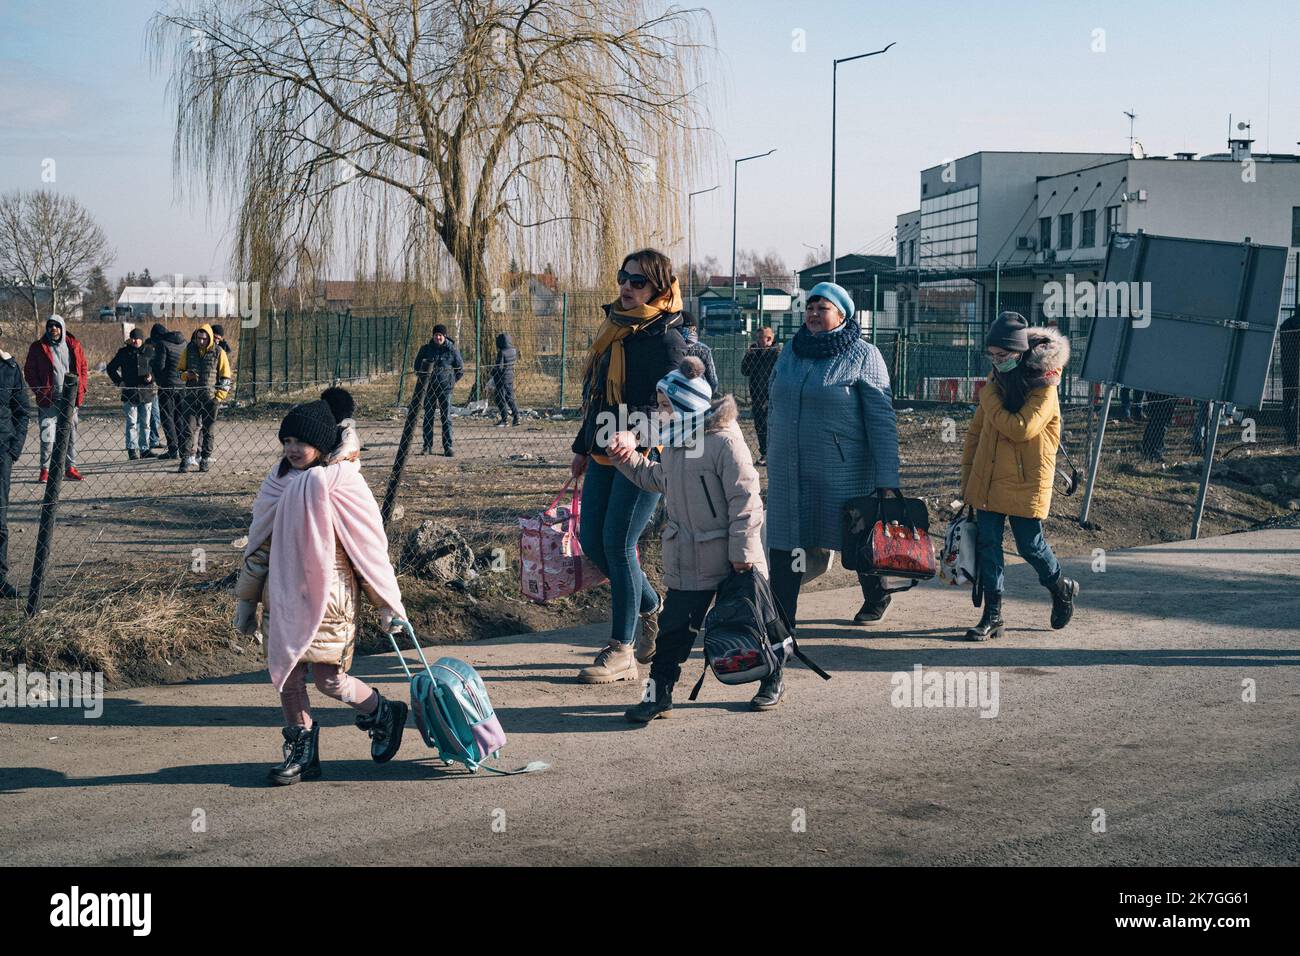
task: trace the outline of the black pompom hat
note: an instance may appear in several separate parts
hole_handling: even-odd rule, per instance
[[[323,399],[294,406],[287,414],[279,429],[279,439],[282,443],[287,438],[295,438],[318,449],[322,454],[326,454],[337,446],[339,438],[339,428],[330,404]]]

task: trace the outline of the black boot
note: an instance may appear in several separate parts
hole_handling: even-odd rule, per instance
[[[1068,578],[1062,573],[1048,588],[1052,596],[1051,625],[1053,629],[1063,629],[1070,621],[1074,610],[1073,599],[1079,593],[1080,587],[1078,582]]]
[[[783,679],[783,668],[778,668],[773,674],[761,681],[759,689],[755,696],[751,701],[751,709],[758,711],[765,711],[774,709],[780,704],[785,690]]]
[[[983,642],[993,638],[999,638],[1003,635],[1004,623],[1001,613],[1002,594],[995,592],[985,592],[984,597],[984,612],[978,624],[974,627],[967,630],[965,636],[967,640]]]
[[[400,747],[408,713],[408,707],[404,702],[387,700],[380,696],[378,706],[374,712],[368,715],[358,714],[355,719],[357,727],[370,735],[372,760],[379,763],[387,762],[395,756]]]
[[[284,727],[282,731],[285,741],[283,746],[284,760],[269,771],[269,778],[272,783],[278,785],[290,785],[302,780],[318,779],[321,775],[318,741],[319,733],[319,724],[314,723],[310,730],[297,726]]]
[[[882,621],[892,600],[892,596],[884,592],[877,578],[872,577],[865,580],[860,578],[860,586],[864,599],[864,603],[853,619],[853,623],[859,625],[873,624]]]
[[[673,709],[672,692],[673,684],[656,682],[647,685],[647,691],[654,691],[639,703],[626,711],[624,717],[630,722],[634,723],[645,724],[655,719],[670,717]]]

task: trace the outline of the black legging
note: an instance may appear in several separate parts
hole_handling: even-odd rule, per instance
[[[767,556],[772,590],[780,608],[786,615],[789,624],[793,629],[797,615],[798,597],[805,571],[794,571],[793,552],[788,550],[769,549]],[[858,572],[858,579],[865,602],[878,603],[887,597],[880,576]]]

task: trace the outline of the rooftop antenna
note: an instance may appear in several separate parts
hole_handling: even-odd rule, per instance
[[[1130,155],[1132,155],[1134,142],[1134,123],[1137,115],[1135,109],[1132,111],[1124,111],[1124,115],[1128,117],[1130,121],[1129,150]]]

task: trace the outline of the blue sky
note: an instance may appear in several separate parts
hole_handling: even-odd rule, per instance
[[[840,67],[838,251],[887,251],[895,215],[918,206],[919,169],[981,149],[1124,150],[1128,144],[1127,108],[1138,111],[1136,134],[1150,155],[1224,150],[1228,115],[1252,121],[1257,151],[1295,152],[1300,135],[1300,0],[1078,2],[991,0],[977,2],[793,2],[728,0],[706,4],[716,27],[719,75],[710,93],[719,149],[716,171],[693,188],[723,187],[696,200],[696,252],[730,258],[732,158],[777,148],[777,154],[740,167],[739,246],[778,251],[792,267],[829,238],[831,60],[897,43],[890,53]],[[172,121],[163,77],[151,70],[143,30],[159,0],[49,0],[40,4],[0,0],[0,191],[51,187],[76,196],[97,216],[119,253],[111,275],[133,271],[225,275],[225,206],[210,211],[203,195],[179,195],[172,175]],[[55,183],[40,180],[45,158],[55,160]]]

